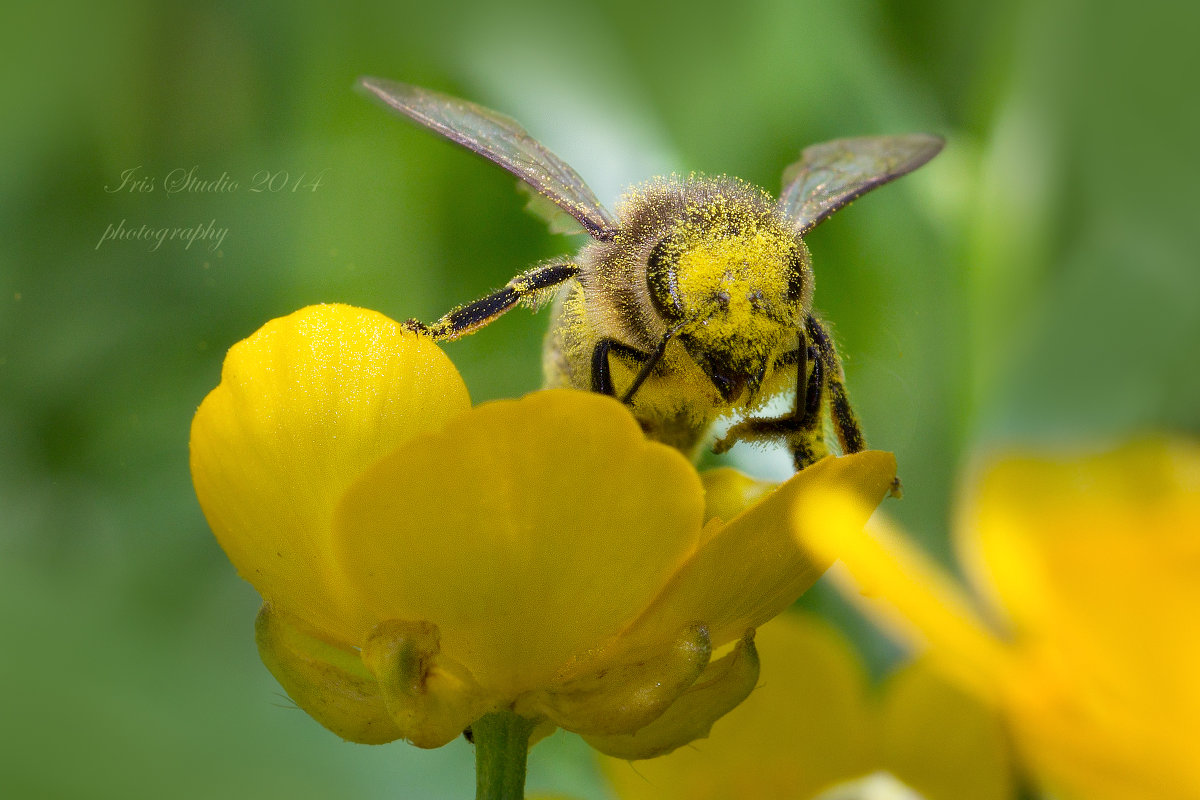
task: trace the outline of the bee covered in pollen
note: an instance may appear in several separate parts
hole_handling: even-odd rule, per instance
[[[843,453],[859,452],[867,445],[848,396],[840,358],[823,322],[814,310],[811,256],[802,237],[850,201],[925,164],[942,149],[942,138],[926,134],[849,138],[809,146],[784,173],[780,198],[735,178],[695,175],[654,179],[627,191],[611,215],[573,169],[529,135],[515,120],[475,104],[423,88],[367,77],[360,85],[390,108],[502,166],[578,224],[591,238],[575,257],[533,266],[484,298],[459,306],[428,325],[412,320],[405,324],[436,339],[456,339],[486,325],[519,303],[535,308],[554,300],[554,311],[544,350],[546,386],[589,390],[613,396],[628,404],[648,435],[695,457],[717,419],[734,421],[714,450],[721,453],[738,441],[785,444],[798,470],[828,454],[823,421],[829,417]],[[795,399],[783,416],[761,416],[766,401],[785,392]]]

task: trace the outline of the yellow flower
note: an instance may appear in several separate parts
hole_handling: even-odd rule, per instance
[[[1200,795],[1200,641],[1195,629],[1200,610],[1200,446],[1153,442],[1133,445],[1107,455],[1057,461],[1010,457],[987,468],[961,514],[956,543],[963,563],[995,623],[989,628],[967,599],[896,533],[881,526],[872,536],[809,528],[815,548],[842,556],[847,570],[842,577],[897,633],[929,646],[930,655],[966,685],[994,700],[1005,710],[1017,743],[1031,768],[1062,796],[1090,800],[1197,800]]]
[[[702,476],[677,451],[646,439],[628,411],[614,399],[584,392],[548,391],[471,408],[462,379],[438,347],[375,312],[335,305],[308,308],[269,323],[228,352],[219,386],[202,403],[191,428],[191,465],[195,487],[209,524],[237,569],[265,598],[256,631],[263,661],[298,705],[346,740],[374,743],[403,738],[423,747],[441,746],[490,711],[510,710],[538,724],[535,738],[559,726],[583,734],[596,748],[625,755],[652,755],[699,737],[753,688],[759,671],[752,630],[794,601],[827,567],[796,543],[808,507],[827,494],[850,495],[872,510],[888,490],[895,469],[891,454],[872,452],[823,461],[775,489],[725,469]],[[861,528],[871,511],[864,510],[837,523]],[[724,657],[710,661],[713,649],[735,642]]]
[[[756,641],[763,665],[758,689],[742,704],[716,723],[708,739],[660,758],[631,765],[607,757],[602,767],[623,800],[724,800],[734,798],[770,798],[774,800],[811,800],[817,797],[885,797],[869,788],[888,786],[881,772],[929,800],[1004,800],[1014,795],[1003,731],[993,713],[969,695],[950,685],[919,660],[892,674],[877,693],[872,691],[863,668],[847,641],[833,629],[811,617],[786,614],[760,627]],[[847,784],[857,786],[861,793],[850,794]]]

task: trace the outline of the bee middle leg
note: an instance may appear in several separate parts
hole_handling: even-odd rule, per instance
[[[572,263],[554,263],[533,268],[513,278],[501,289],[473,302],[455,308],[434,322],[425,324],[411,318],[403,324],[407,329],[426,334],[437,340],[452,340],[471,333],[488,324],[521,302],[532,303],[535,307],[540,303],[539,294],[553,288],[578,275],[579,267]]]
[[[825,369],[833,426],[843,452],[848,454],[859,452],[866,449],[866,441],[856,414],[851,406],[845,383],[841,360],[831,339],[818,319],[809,314],[806,323],[806,327],[815,345]]]
[[[806,327],[812,337],[825,367],[832,423],[843,453],[849,454],[864,451],[867,446],[859,421],[849,399],[840,358],[832,341],[818,319],[810,315],[806,322]],[[902,483],[897,476],[892,482],[890,496],[897,498],[902,497]]]

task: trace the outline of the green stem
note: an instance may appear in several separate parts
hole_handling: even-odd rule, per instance
[[[476,752],[477,800],[523,800],[528,744],[534,723],[509,711],[500,711],[487,714],[475,722],[471,727]]]

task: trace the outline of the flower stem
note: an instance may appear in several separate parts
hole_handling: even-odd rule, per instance
[[[523,800],[528,744],[534,723],[510,711],[500,711],[487,714],[471,725],[476,754],[476,773],[477,781],[476,800]]]

